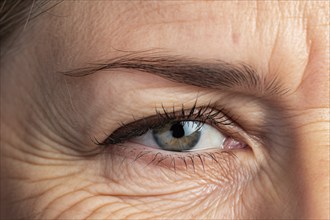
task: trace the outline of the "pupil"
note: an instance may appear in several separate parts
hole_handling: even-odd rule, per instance
[[[175,123],[177,124],[173,124],[170,129],[172,132],[172,136],[175,138],[182,138],[185,134],[183,125],[180,123]]]

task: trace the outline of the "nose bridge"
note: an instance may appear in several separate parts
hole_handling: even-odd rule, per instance
[[[329,23],[327,22],[329,18],[329,2],[324,5],[318,4],[320,10],[314,10],[312,6],[306,15],[307,22],[306,31],[307,31],[308,59],[298,86],[293,94],[291,105],[295,110],[294,117],[292,118],[295,123],[295,128],[297,139],[297,143],[294,149],[294,163],[296,174],[296,182],[300,195],[298,196],[302,201],[298,203],[302,205],[301,209],[303,218],[316,219],[330,219],[330,145],[330,104],[329,100],[330,96],[330,76],[329,49],[330,45],[329,36]],[[314,12],[318,11],[318,15]]]
[[[295,158],[295,179],[299,193],[298,200],[303,200],[296,202],[303,207],[300,207],[303,218],[314,219],[330,219],[329,207],[330,181],[329,177],[330,171],[330,153],[329,138],[330,140],[329,131],[329,120],[320,120],[320,116],[326,111],[329,119],[329,109],[320,111],[314,110],[312,115],[311,111],[310,113],[300,117],[311,118],[307,120],[297,128],[298,132],[298,140],[297,145],[294,150]]]

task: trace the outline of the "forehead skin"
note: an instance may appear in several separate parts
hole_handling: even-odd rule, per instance
[[[298,144],[294,150],[295,165],[299,168],[294,175],[301,180],[302,186],[297,187],[304,195],[307,217],[319,218],[329,217],[329,94],[329,37],[329,11],[330,3],[326,1],[285,1],[279,2],[267,1],[142,1],[63,1],[50,11],[37,18],[28,34],[34,42],[25,46],[38,65],[50,66],[57,70],[75,68],[95,60],[107,59],[118,55],[120,51],[141,51],[156,49],[172,54],[204,59],[209,58],[233,62],[244,62],[257,68],[259,73],[277,78],[289,91],[280,100],[290,113],[290,118],[297,132]]]
[[[51,38],[58,37],[65,41],[64,48],[59,49],[81,62],[93,60],[111,56],[114,50],[138,51],[156,48],[165,50],[175,54],[186,55],[201,58],[214,58],[229,61],[245,62],[259,69],[262,74],[270,74],[275,75],[292,91],[299,89],[304,96],[316,103],[308,103],[313,105],[317,104],[323,107],[327,105],[326,99],[319,100],[328,96],[327,89],[328,84],[316,83],[327,81],[328,56],[329,40],[329,4],[325,2],[306,2],[302,1],[280,2],[247,1],[243,2],[203,1],[199,2],[191,1],[132,2],[120,1],[110,2],[99,1],[93,2],[85,1],[80,3],[64,2],[57,7],[54,13],[60,17],[53,17],[54,25],[50,25],[51,29],[44,30],[52,34]],[[308,82],[319,85],[318,89],[308,93],[303,90],[311,86],[302,82],[309,77]]]

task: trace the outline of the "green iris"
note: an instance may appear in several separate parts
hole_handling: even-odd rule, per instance
[[[171,122],[160,128],[152,130],[152,134],[154,139],[161,149],[171,151],[187,151],[193,149],[198,143],[201,136],[201,127],[199,122],[193,121],[178,121],[176,122]]]

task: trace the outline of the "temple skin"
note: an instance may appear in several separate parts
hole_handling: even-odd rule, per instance
[[[330,3],[326,1],[129,1],[64,1],[30,21],[1,60],[1,219],[123,219],[159,218],[168,219],[253,219],[259,218],[294,219],[329,219],[330,131],[329,127],[330,15]],[[155,114],[155,105],[165,104],[167,108],[193,105],[198,94],[198,104],[206,104],[213,100],[225,105],[249,125],[258,127],[264,120],[274,123],[269,129],[271,139],[269,143],[252,138],[248,129],[240,137],[251,146],[249,151],[235,151],[236,157],[224,154],[217,155],[218,164],[210,157],[205,157],[203,162],[188,163],[188,169],[182,161],[174,171],[170,161],[166,160],[159,166],[153,164],[146,166],[153,157],[147,155],[135,161],[142,147],[126,143],[133,150],[128,154],[126,148],[117,147],[104,153],[89,154],[96,147],[91,141],[91,137],[105,138],[103,133],[116,130],[121,122],[132,122],[132,113],[136,118]],[[141,73],[137,71],[117,70],[110,74],[104,71],[87,77],[73,78],[63,75],[58,72],[77,68],[101,60],[112,59],[125,53],[154,50],[158,53],[192,58],[196,60],[220,60],[230,63],[245,63],[254,67],[263,78],[275,78],[287,92],[270,97],[255,97],[244,94],[231,96],[230,92],[192,86],[174,82],[149,73]]]

